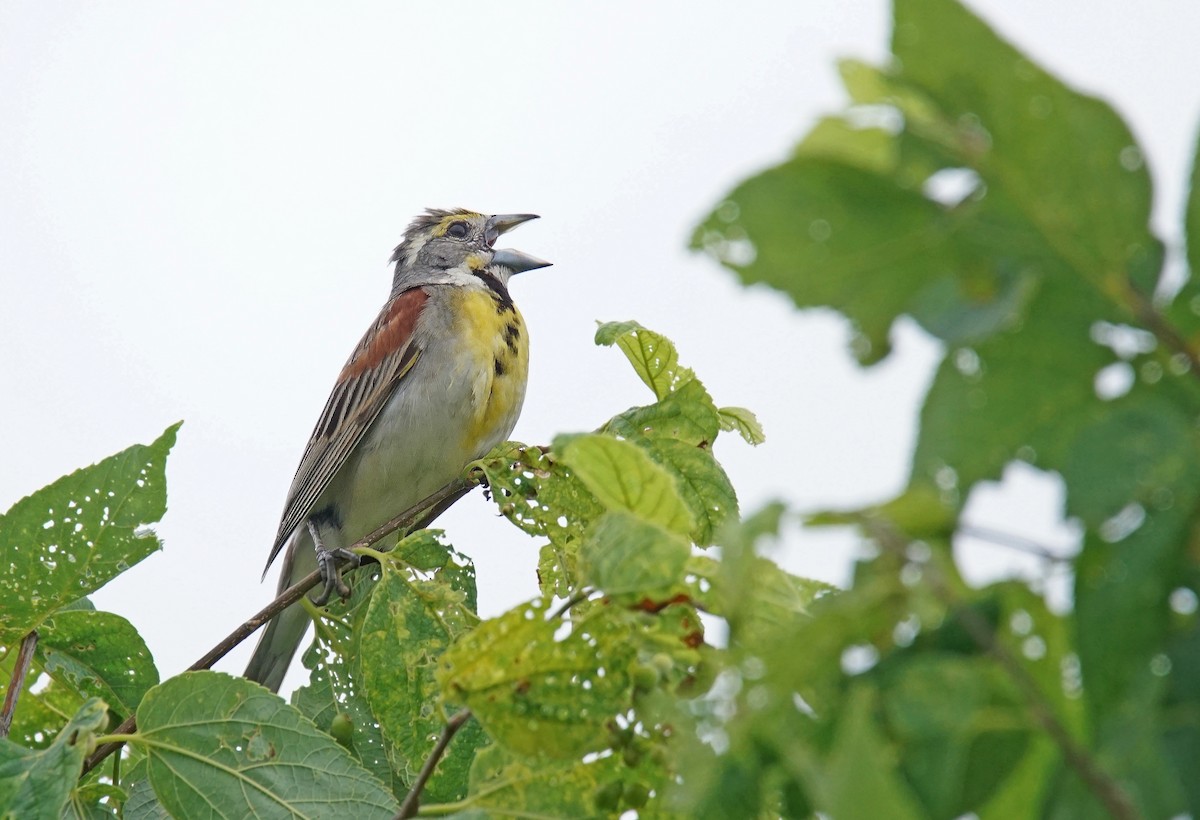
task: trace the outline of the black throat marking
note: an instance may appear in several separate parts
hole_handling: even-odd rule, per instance
[[[501,314],[514,310],[514,304],[510,295],[505,286],[493,275],[485,271],[472,271],[472,273],[484,282],[491,291],[494,298],[497,304],[497,312]]]

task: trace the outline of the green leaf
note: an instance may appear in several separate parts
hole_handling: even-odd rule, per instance
[[[751,647],[763,647],[794,633],[800,619],[808,615],[810,606],[817,598],[836,590],[830,585],[792,575],[781,568],[773,561],[758,554],[759,544],[778,535],[785,511],[783,504],[773,503],[742,521],[730,521],[718,533],[716,541],[722,548],[722,559],[717,561],[701,556],[692,556],[688,565],[690,573],[707,582],[708,590],[697,596],[712,613],[725,617],[729,623],[731,643]]]
[[[382,573],[376,565],[362,568],[346,578],[352,590],[349,600],[332,600],[323,610],[315,631],[314,640],[302,657],[303,665],[311,671],[309,684],[296,690],[292,696],[292,704],[327,734],[336,735],[339,743],[369,772],[391,789],[392,793],[399,798],[408,793],[408,782],[393,767],[394,748],[384,737],[378,721],[367,700],[362,670],[360,640],[365,612]]]
[[[1099,407],[1095,387],[1096,373],[1113,362],[1113,354],[1090,339],[1091,327],[1099,320],[1113,318],[1112,310],[1095,295],[1065,277],[1046,277],[1021,327],[991,337],[973,348],[961,348],[949,354],[938,369],[921,411],[921,425],[913,461],[913,481],[966,490],[978,481],[998,477],[1008,462],[1019,457],[1046,469],[1062,469],[1073,437],[1092,420]]]
[[[899,761],[906,780],[922,800],[928,816],[951,817],[968,813],[992,795],[1018,764],[1027,749],[1033,729],[1020,693],[989,657],[964,657],[947,653],[925,652],[911,657],[883,672],[880,690],[889,736],[899,744]]]
[[[720,426],[723,431],[736,431],[748,443],[755,446],[765,441],[765,435],[762,427],[754,413],[746,408],[733,406],[728,406],[719,409]]]
[[[116,614],[95,611],[76,610],[56,612],[39,630],[37,656],[45,672],[74,689],[85,697],[101,697],[122,717],[131,714],[147,690],[159,682],[158,673],[148,647],[131,623]]]
[[[945,147],[982,175],[990,193],[1003,190],[1078,274],[1105,288],[1122,288],[1132,260],[1158,244],[1148,231],[1151,199],[1150,177],[1130,129],[1106,103],[1071,90],[992,32],[980,19],[954,0],[896,0],[892,48],[902,67],[898,77],[921,90],[935,106]]]
[[[121,807],[126,803],[126,792],[122,789],[107,783],[93,782],[75,786],[72,790],[67,804],[62,811],[61,820],[99,820],[121,817]],[[124,817],[133,819],[127,812]]]
[[[376,584],[361,627],[360,658],[367,699],[388,741],[394,746],[399,767],[411,782],[432,750],[447,718],[431,707],[441,694],[434,675],[442,652],[457,637],[469,631],[479,622],[474,610],[475,589],[473,564],[439,542],[437,531],[422,530],[409,535],[381,560],[382,579]],[[428,801],[445,802],[465,796],[470,763],[477,749],[487,741],[476,722],[463,726],[425,789]]]
[[[654,391],[656,398],[662,399],[679,385],[694,377],[691,370],[679,366],[677,350],[672,342],[663,335],[647,329],[634,321],[605,323],[600,325],[595,335],[595,344],[608,346],[615,343],[624,353],[643,382]]]
[[[447,700],[470,708],[489,736],[519,755],[568,759],[606,746],[607,722],[630,706],[631,686],[628,671],[635,652],[630,643],[630,625],[621,611],[612,607],[597,608],[581,619],[568,622],[546,619],[545,602],[533,601],[487,621],[461,638],[443,654],[437,677]]]
[[[148,779],[143,778],[135,782],[129,792],[129,796],[123,807],[123,820],[171,820],[171,816],[158,800]]]
[[[1189,188],[1184,217],[1184,228],[1188,269],[1188,277],[1166,309],[1167,319],[1192,350],[1200,349],[1200,134],[1197,134],[1189,182]]]
[[[619,771],[615,756],[585,763],[575,760],[540,760],[533,762],[516,757],[500,746],[492,746],[478,753],[471,771],[470,797],[464,803],[471,808],[481,812],[480,818],[503,816],[514,817],[605,817],[611,810],[600,810],[595,803],[597,792],[607,783],[615,781]]]
[[[511,442],[498,448],[486,458],[477,463],[484,474],[490,491],[503,514],[527,534],[547,537],[560,546],[581,537],[592,520],[604,512],[604,508],[589,490],[562,461],[536,447]]]
[[[674,478],[662,467],[655,463],[644,450],[629,442],[598,434],[588,434],[575,437],[561,444],[556,441],[555,448],[563,461],[606,508],[613,510],[625,510],[674,532],[685,534],[693,530],[694,521]]]
[[[676,486],[685,502],[696,525],[691,532],[692,539],[701,547],[712,543],[714,533],[728,520],[736,520],[738,516],[738,503],[735,491],[728,477],[709,449],[693,446],[675,439],[652,439],[644,442],[645,449],[657,463],[667,469],[675,479]]]
[[[1131,504],[1138,503],[1153,509],[1173,503],[1173,496],[1180,491],[1193,491],[1200,482],[1200,471],[1197,467],[1200,451],[1192,416],[1180,403],[1149,389],[1140,388],[1092,412],[1076,432],[1060,468],[1069,490],[1067,513],[1078,517],[1089,527],[1097,530]]]
[[[4,568],[0,583],[0,642],[12,643],[40,624],[49,613],[103,586],[108,581],[159,548],[158,538],[143,527],[160,519],[166,510],[165,461],[179,428],[176,423],[151,445],[136,445],[87,468],[72,473],[14,504],[0,519],[0,563]]]
[[[580,557],[585,581],[607,594],[648,593],[679,583],[691,552],[690,543],[683,538],[625,512],[616,511],[606,513],[593,524],[581,548]]]
[[[898,770],[894,752],[890,749],[873,715],[878,697],[871,687],[860,685],[853,689],[840,715],[832,749],[824,767],[809,785],[818,798],[818,808],[831,816],[848,820],[886,817],[901,820],[908,818],[915,820],[926,816]]]
[[[682,383],[655,404],[630,409],[613,417],[601,428],[601,432],[607,432],[626,438],[671,438],[693,445],[709,446],[715,439],[721,426],[721,418],[709,394],[700,381],[693,377]]]
[[[292,704],[322,731],[331,735],[335,733],[335,723],[349,726],[349,737],[339,738],[344,748],[369,772],[388,787],[398,799],[408,792],[408,781],[395,772],[389,753],[392,749],[367,701],[363,688],[361,671],[354,659],[357,655],[338,655],[328,643],[315,641],[303,655],[304,666],[311,670],[309,683],[292,694]]]
[[[172,815],[242,817],[292,814],[309,817],[392,817],[399,806],[390,793],[340,746],[296,710],[260,686],[243,679],[208,671],[182,673],[149,691],[137,711],[139,731],[134,742],[146,750],[148,775],[158,798]]]
[[[105,725],[107,708],[100,699],[90,699],[83,705],[49,747],[43,750],[31,750],[5,739],[0,739],[0,812],[4,817],[57,820],[69,800],[72,788],[82,769],[84,759],[91,750],[94,738]]]
[[[903,189],[873,172],[819,157],[800,156],[741,183],[695,231],[692,244],[736,272],[746,284],[766,283],[788,294],[798,307],[831,306],[848,316],[858,333],[853,350],[862,362],[874,362],[887,354],[889,329],[898,316],[911,310],[917,293],[961,267],[958,250],[950,240],[959,219],[916,191]]]
[[[825,159],[885,174],[893,170],[898,164],[898,146],[892,134],[883,128],[871,127],[857,127],[839,115],[820,118],[803,139],[796,150],[797,155]]]

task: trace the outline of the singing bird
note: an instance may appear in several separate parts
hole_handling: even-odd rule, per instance
[[[325,586],[314,602],[322,605],[334,591],[345,592],[337,561],[351,557],[344,549],[456,478],[468,462],[481,457],[509,436],[521,411],[527,380],[528,342],[525,324],[507,289],[511,275],[551,264],[519,251],[493,248],[501,234],[537,216],[530,214],[486,215],[465,210],[430,209],[412,221],[394,252],[395,273],[389,298],[345,363],[309,440],[291,486],[267,568],[286,546],[278,588],[282,591],[318,567]],[[244,675],[277,692],[308,624],[308,614],[296,603],[272,620],[262,634]],[[424,523],[443,510],[434,509]]]

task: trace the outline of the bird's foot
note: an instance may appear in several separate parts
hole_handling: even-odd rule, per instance
[[[332,597],[335,591],[342,600],[350,596],[351,590],[341,577],[341,566],[343,561],[347,565],[357,567],[361,562],[360,556],[345,549],[340,548],[329,550],[319,546],[316,550],[317,565],[320,572],[323,585],[321,592],[310,600],[317,606],[324,606]]]

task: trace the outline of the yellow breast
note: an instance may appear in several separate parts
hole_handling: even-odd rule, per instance
[[[470,423],[464,433],[463,448],[473,452],[473,457],[480,457],[510,434],[515,424],[523,402],[528,372],[528,340],[524,320],[512,301],[487,290],[461,289],[456,295],[457,335],[475,373],[473,384],[474,412]]]

